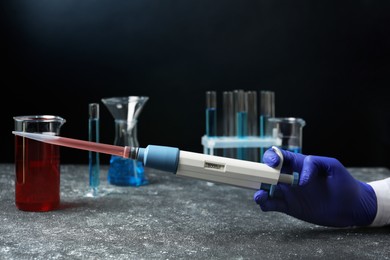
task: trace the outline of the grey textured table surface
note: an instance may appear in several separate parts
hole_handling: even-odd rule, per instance
[[[85,196],[88,190],[88,167],[84,165],[61,165],[61,208],[55,211],[40,213],[19,211],[14,204],[14,164],[0,164],[0,196],[1,206],[0,217],[1,221],[0,234],[0,259],[319,259],[390,259],[390,228],[335,229],[310,224],[277,212],[267,213],[262,212],[252,199],[254,191],[236,187],[183,178],[167,173],[147,169],[147,176],[151,183],[141,187],[117,187],[108,185],[106,179],[108,166],[102,166],[101,179],[101,189],[107,192],[105,196],[94,198]],[[366,181],[390,177],[390,170],[383,168],[363,169],[351,168],[350,172],[357,178]]]

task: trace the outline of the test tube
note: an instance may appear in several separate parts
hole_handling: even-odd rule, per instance
[[[248,91],[245,93],[248,106],[247,108],[248,118],[248,136],[258,136],[258,114],[257,109],[258,111],[257,98],[257,92],[255,91]],[[252,161],[258,162],[259,160],[259,148],[249,148],[247,152],[247,156],[248,156],[247,160]]]
[[[214,137],[217,136],[217,98],[216,91],[207,91],[206,94],[206,135],[210,137]]]
[[[259,121],[260,133],[260,137],[266,137],[266,131],[267,125],[266,125],[269,118],[275,117],[275,93],[272,91],[267,90],[263,90],[261,91],[260,92],[260,114]],[[261,147],[260,150],[260,161],[262,161],[262,157],[267,147]]]
[[[235,122],[234,105],[233,92],[231,91],[224,91],[223,94],[223,135],[224,137],[233,136],[235,135]],[[225,148],[223,151],[223,156],[226,157],[231,158],[235,158],[235,150],[232,148]]]
[[[248,105],[245,93],[243,90],[237,90],[234,92],[236,115],[236,136],[239,138],[244,138],[247,136],[248,132],[248,116],[247,109]],[[238,148],[237,149],[237,159],[247,160],[246,159],[246,149],[241,147],[240,147]]]
[[[89,177],[90,195],[93,197],[97,197],[99,193],[98,188],[100,184],[100,166],[99,153],[95,152],[89,151]],[[95,142],[99,142],[99,103],[90,103],[89,106],[89,112],[88,131],[89,141]]]
[[[216,137],[217,135],[217,99],[216,92],[214,91],[206,91],[206,111],[205,109],[206,114],[205,119],[206,117],[206,136],[209,137]],[[210,154],[210,149],[207,149],[207,153]]]

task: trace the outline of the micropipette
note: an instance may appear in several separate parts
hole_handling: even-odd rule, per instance
[[[13,131],[12,133],[16,135],[52,144],[102,153],[116,155],[135,160],[141,161],[145,167],[149,167],[155,169],[170,172],[180,176],[198,179],[258,190],[262,185],[275,185],[279,182],[294,185],[298,183],[299,176],[297,173],[291,174],[284,174],[280,173],[281,166],[283,161],[283,156],[281,152],[277,147],[272,147],[281,159],[280,163],[275,169],[266,164],[198,153],[182,151],[177,148],[165,146],[149,145],[145,148],[124,146],[120,146],[91,142],[75,139],[45,134],[32,133]]]

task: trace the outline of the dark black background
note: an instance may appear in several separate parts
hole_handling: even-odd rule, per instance
[[[1,65],[1,162],[14,162],[13,116],[21,115],[52,114],[64,117],[67,121],[61,129],[61,136],[87,139],[88,123],[88,102],[100,102],[101,106],[101,142],[114,143],[114,122],[112,117],[100,101],[102,97],[137,95],[144,95],[150,98],[139,117],[138,138],[141,145],[154,144],[173,146],[186,150],[202,152],[201,137],[205,132],[204,115],[206,90],[217,90],[220,95],[225,90],[271,90],[276,92],[276,116],[302,117],[306,122],[303,133],[303,152],[307,153],[336,157],[347,166],[390,166],[389,154],[390,142],[390,106],[389,102],[390,64],[390,15],[389,2],[384,0],[374,1],[282,1],[225,1],[85,0],[4,0],[0,3]],[[89,153],[62,147],[62,163],[87,163]],[[108,163],[108,156],[103,156],[102,163]]]

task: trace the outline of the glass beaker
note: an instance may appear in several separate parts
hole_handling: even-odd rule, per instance
[[[19,136],[15,136],[15,204],[18,209],[26,211],[49,211],[58,208],[60,203],[60,155],[59,146],[45,143],[26,138]],[[59,116],[45,115],[32,115],[30,116],[18,116],[14,117],[15,127],[16,131],[35,133],[41,133],[53,135],[59,135],[60,128],[67,121]]]
[[[137,119],[142,109],[149,98],[145,96],[128,96],[124,97],[117,97],[103,98],[102,101],[115,119],[115,138],[114,143],[115,145],[124,146],[139,147],[139,144],[137,136]],[[145,176],[143,163],[118,156],[112,155],[110,161],[110,165],[108,173],[108,183],[119,186],[139,186],[148,184],[149,182]]]
[[[268,118],[266,126],[266,135],[269,136],[280,139],[281,143],[280,148],[294,152],[298,153],[302,153],[302,138],[303,128],[306,124],[304,120],[300,118],[288,117],[275,117],[273,118]]]

